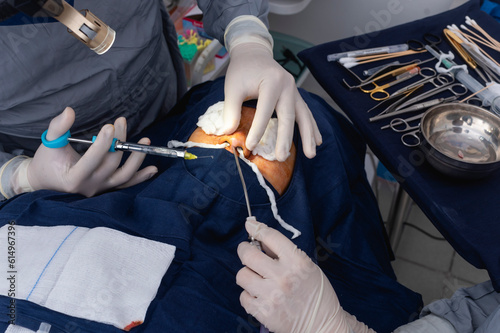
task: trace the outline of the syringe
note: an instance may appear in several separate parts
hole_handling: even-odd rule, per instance
[[[197,158],[197,156],[186,151],[179,150],[165,147],[157,146],[152,146],[134,143],[128,142],[124,142],[114,139],[110,149],[113,152],[117,150],[124,151],[132,151],[141,152],[146,154],[164,156],[164,157],[181,158],[188,160],[195,159]],[[95,140],[95,136],[92,141],[79,139],[68,137],[68,141],[73,142],[79,143],[92,144]]]
[[[489,88],[485,89],[485,87],[468,73],[462,66],[459,66],[444,54],[440,54],[431,47],[427,45],[425,47],[433,56],[441,61],[446,68],[450,70],[457,80],[464,84],[470,92],[477,93],[477,95],[483,102],[483,106],[490,106],[491,111],[500,117],[500,94],[494,92],[493,88],[500,92],[500,85],[495,83]],[[439,73],[439,67],[435,68]]]
[[[157,146],[152,146],[135,143],[123,142],[115,138],[114,138],[109,149],[110,152],[115,152],[116,150],[125,151],[132,151],[141,152],[147,154],[176,158],[182,158],[188,160],[198,159],[197,156],[186,151],[178,150],[170,148]],[[92,145],[98,136],[94,136],[91,141],[87,140],[72,138],[69,130],[58,138],[50,141],[46,138],[48,131],[47,129],[42,135],[41,138],[43,145],[49,148],[61,148],[65,146],[70,142],[82,143]]]

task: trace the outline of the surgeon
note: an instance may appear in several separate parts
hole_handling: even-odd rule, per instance
[[[375,331],[356,319],[356,317],[343,310],[334,289],[321,269],[304,252],[277,230],[255,221],[247,221],[245,226],[250,235],[261,242],[265,254],[246,241],[238,246],[238,255],[245,266],[237,273],[236,282],[245,290],[241,293],[240,301],[245,310],[256,318],[272,332],[295,333],[303,332],[330,333],[334,332],[357,333],[375,333]],[[439,300],[425,307],[421,313],[421,318],[396,329],[396,333],[450,333],[467,332],[488,333],[498,332],[500,321],[500,294],[495,291],[490,280],[472,287],[458,290],[451,299]]]
[[[25,192],[41,189],[49,189],[92,196],[102,192],[134,185],[152,177],[157,171],[156,166],[149,166],[139,171],[144,155],[134,153],[121,165],[121,153],[107,153],[114,137],[123,140],[137,135],[148,126],[165,116],[186,90],[185,77],[174,27],[161,0],[135,1],[108,0],[104,1],[81,0],[74,5],[89,10],[116,31],[116,39],[112,47],[103,55],[97,55],[69,35],[62,24],[42,17],[35,18],[20,14],[8,18],[3,10],[0,24],[0,58],[2,62],[0,80],[0,193],[6,198]],[[310,158],[315,157],[316,147],[323,141],[310,111],[299,94],[292,76],[274,61],[272,51],[273,40],[267,29],[268,1],[218,1],[199,0],[198,4],[204,13],[204,25],[208,33],[218,39],[229,51],[230,61],[226,77],[224,119],[227,133],[232,133],[239,124],[241,106],[244,100],[258,98],[257,112],[246,141],[246,147],[251,150],[257,145],[273,112],[277,114],[279,126],[276,153],[278,161],[286,160],[290,150],[295,122],[301,135],[304,154]],[[71,129],[71,137],[87,139],[98,133],[95,143],[89,148],[68,145],[59,149],[53,149],[40,145],[40,136],[48,127],[47,140],[55,140]],[[138,142],[148,144],[150,139],[143,138]],[[4,11],[7,1],[0,2]]]

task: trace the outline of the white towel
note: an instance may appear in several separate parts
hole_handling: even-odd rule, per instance
[[[16,273],[6,273],[15,276],[15,298],[28,300],[64,314],[112,325],[127,330],[143,322],[149,305],[155,296],[162,278],[172,261],[175,253],[175,246],[129,235],[112,229],[102,227],[93,229],[71,226],[39,227],[15,226],[15,268],[8,270]],[[8,224],[0,228],[0,244],[8,244]],[[11,286],[7,283],[0,283],[0,294],[8,296]],[[0,267],[8,267],[7,256],[0,256]]]
[[[36,332],[32,330],[16,325],[10,324],[7,328],[5,332],[6,333],[45,333],[50,332],[50,327],[51,326],[46,323],[42,323],[39,328]]]
[[[5,333],[36,333],[35,331],[22,327],[18,325],[11,325],[13,324],[9,325],[5,331]]]

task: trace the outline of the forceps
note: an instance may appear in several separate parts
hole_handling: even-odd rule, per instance
[[[372,89],[367,89],[360,87],[360,90],[371,95],[369,96],[374,100],[379,101],[387,99],[391,96],[385,89],[407,80],[419,74],[419,67],[414,67],[408,71],[395,77],[396,79],[388,83],[382,85],[378,85],[378,84],[374,82],[370,83],[375,87]]]
[[[416,90],[421,87],[428,82],[436,78],[437,71],[432,68],[428,67],[424,67],[419,69],[418,75],[419,75],[423,78],[396,91],[390,96],[367,111],[368,113],[374,109],[379,107],[389,101],[393,99],[401,96],[407,94],[413,90]],[[437,75],[437,79],[441,84],[450,83],[454,80],[452,75],[448,73]],[[381,114],[386,113],[389,109],[385,109]]]
[[[395,112],[405,107],[413,104],[420,101],[445,91],[449,91],[456,97],[464,95],[468,90],[465,85],[460,83],[456,83],[450,84],[451,83],[442,84],[442,82],[437,84],[433,80],[432,82],[435,86],[435,88],[421,94],[412,98],[400,105],[395,109]]]
[[[371,122],[383,119],[397,115],[421,110],[426,109],[439,104],[453,101],[457,99],[458,94],[452,90],[453,96],[446,98],[438,98],[420,103],[414,104],[403,109],[399,109],[393,112],[380,115],[370,118],[369,121]],[[459,85],[461,84],[456,84]]]
[[[443,73],[433,77],[429,77],[418,82],[413,85],[420,84],[420,87],[427,83],[431,83],[434,87],[432,90],[425,92],[410,99],[406,100],[409,95],[406,96],[402,99],[396,103],[388,107],[383,111],[376,116],[369,119],[370,121],[374,121],[382,119],[398,114],[397,111],[439,93],[445,89],[445,88],[450,87],[452,92],[455,96],[459,96],[465,93],[467,90],[462,84],[462,86],[465,91],[462,94],[460,90],[456,92],[453,90],[455,87],[451,85],[454,81],[453,75],[448,73]],[[410,88],[416,89],[412,84]],[[399,112],[400,114],[405,112]],[[409,87],[404,88],[408,89]]]

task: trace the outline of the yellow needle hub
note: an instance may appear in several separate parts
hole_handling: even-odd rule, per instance
[[[184,157],[185,160],[191,160],[199,158],[195,155],[188,152],[185,152]]]

